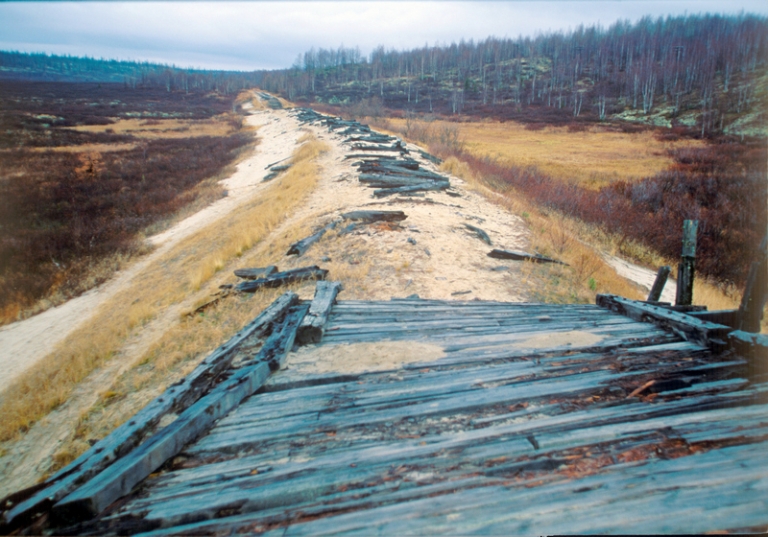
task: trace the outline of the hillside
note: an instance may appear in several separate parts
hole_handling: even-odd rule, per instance
[[[546,33],[514,39],[490,38],[401,51],[378,48],[366,59],[357,49],[309,50],[291,70],[264,73],[259,85],[297,102],[328,104],[371,116],[384,107],[394,110],[440,114],[456,118],[468,116],[547,124],[564,124],[613,120],[671,128],[703,137],[730,134],[741,136],[766,136],[766,69],[768,38],[768,20],[744,13],[740,16],[694,15],[654,20],[647,16],[635,24],[623,20],[608,27],[579,27],[569,33]]]

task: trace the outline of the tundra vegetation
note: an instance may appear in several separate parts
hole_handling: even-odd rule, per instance
[[[243,125],[235,94],[170,91],[154,87],[131,88],[123,84],[5,81],[0,86],[0,246],[0,324],[13,321],[62,302],[105,280],[128,258],[144,250],[142,237],[167,225],[171,218],[187,213],[225,194],[216,183],[254,137]]]

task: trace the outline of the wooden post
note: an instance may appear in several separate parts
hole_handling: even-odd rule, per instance
[[[698,221],[690,220],[685,220],[683,230],[683,247],[681,263],[679,264],[677,290],[676,305],[691,305],[693,297],[693,290],[695,263],[696,237]]]
[[[738,328],[743,331],[755,333],[760,332],[760,325],[766,300],[768,293],[768,233],[763,240],[760,247],[758,260],[752,263],[746,285],[739,311],[739,315],[740,319]]]
[[[659,301],[665,285],[671,270],[671,267],[667,266],[663,266],[659,268],[656,279],[648,296],[647,301],[651,302],[655,302]]]

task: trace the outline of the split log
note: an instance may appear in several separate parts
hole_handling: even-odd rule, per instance
[[[307,314],[302,321],[298,331],[297,338],[299,344],[304,345],[310,343],[320,343],[324,333],[329,314],[338,294],[342,288],[341,282],[326,282],[322,281],[317,283],[315,294]]]
[[[539,263],[551,263],[564,265],[568,265],[560,261],[543,256],[539,254],[532,254],[516,251],[494,249],[490,253],[486,254],[490,257],[498,259],[505,259],[525,261],[526,260]]]
[[[450,187],[450,183],[447,181],[434,181],[413,185],[391,188],[380,189],[373,192],[373,196],[378,198],[396,194],[412,192],[444,190]]]
[[[324,280],[327,276],[329,270],[321,269],[315,265],[310,267],[304,267],[282,272],[275,273],[266,277],[240,283],[234,289],[240,292],[246,292],[251,293],[263,288],[272,288],[306,280]]]
[[[267,182],[272,180],[278,176],[279,174],[279,172],[271,172],[263,177],[262,182]]]
[[[492,241],[485,231],[475,226],[464,223],[464,227],[471,231],[480,239],[489,245],[492,245]]]
[[[305,304],[291,308],[279,328],[275,330],[250,365],[238,369],[227,379],[179,415],[175,421],[154,435],[150,439],[55,505],[51,514],[55,520],[71,524],[98,515],[111,503],[130,492],[132,488],[172,457],[181,452],[185,445],[207,431],[216,420],[226,415],[244,399],[252,394],[262,386],[272,370],[278,369],[293,345],[297,329],[309,306]]]
[[[403,211],[370,211],[363,210],[359,211],[354,211],[347,213],[341,215],[343,219],[348,220],[369,223],[380,221],[394,222],[401,221],[407,218],[407,217]]]
[[[273,274],[279,270],[275,265],[271,265],[266,267],[260,268],[254,268],[238,269],[234,271],[235,276],[244,279],[251,280],[269,276]]]
[[[32,516],[42,511],[47,511],[52,504],[60,500],[101,472],[113,462],[134,450],[155,427],[166,414],[180,413],[199,399],[214,384],[221,373],[229,368],[239,346],[252,338],[262,337],[276,321],[284,317],[292,306],[300,300],[294,292],[287,292],[277,299],[248,325],[212,353],[187,376],[171,386],[136,414],[133,418],[116,429],[67,466],[49,478],[31,495],[16,504],[3,515],[3,529],[9,532],[30,522]]]
[[[293,244],[288,251],[286,255],[294,255],[301,256],[308,250],[311,245],[320,240],[328,230],[335,228],[337,222],[332,222],[310,236],[300,240]]]

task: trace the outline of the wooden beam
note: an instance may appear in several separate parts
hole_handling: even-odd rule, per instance
[[[731,331],[730,327],[698,319],[690,315],[683,313],[672,311],[663,307],[655,306],[617,296],[598,294],[595,300],[598,306],[614,311],[635,320],[652,323],[664,329],[672,331],[687,341],[691,341],[705,346],[721,348],[725,345],[724,337]]]
[[[431,181],[418,184],[392,188],[386,188],[375,190],[373,193],[374,197],[384,197],[395,194],[412,192],[425,191],[443,190],[450,187],[450,182],[446,180],[444,181]]]
[[[342,288],[341,282],[327,282],[323,281],[317,283],[315,294],[309,309],[308,313],[304,318],[299,328],[297,336],[298,343],[302,345],[310,343],[320,343],[324,333],[329,314],[338,294]]]
[[[473,234],[477,236],[480,240],[484,241],[487,245],[492,245],[492,241],[486,232],[480,228],[466,223],[464,223],[465,228],[473,232]]]
[[[530,254],[525,252],[495,249],[486,255],[490,257],[498,259],[506,259],[524,261],[530,261],[540,263],[550,263],[566,265],[566,263],[537,254]]]
[[[52,517],[59,523],[71,524],[97,515],[113,502],[128,493],[139,483],[168,460],[179,453],[185,445],[207,431],[216,420],[224,416],[262,386],[272,370],[278,369],[293,345],[297,329],[308,308],[304,303],[292,308],[249,365],[236,370],[232,375],[179,415],[176,420],[154,435],[143,444],[105,469],[98,475],[53,506]]]
[[[46,480],[46,486],[19,503],[3,514],[3,528],[9,532],[25,524],[38,513],[47,511],[50,506],[102,471],[113,462],[134,450],[167,414],[181,412],[201,397],[216,380],[220,373],[229,367],[237,349],[247,340],[264,335],[276,321],[286,316],[289,309],[299,301],[298,295],[288,291],[277,299],[250,323],[206,358],[188,376],[174,384],[140,411],[130,420],[116,429],[73,462]]]
[[[661,295],[671,270],[671,267],[667,266],[663,266],[659,268],[655,281],[648,296],[647,301],[651,302],[660,300]]]
[[[740,322],[738,328],[748,332],[759,332],[765,304],[768,297],[768,234],[766,234],[760,246],[758,260],[752,263],[739,310],[740,314]]]
[[[407,217],[403,211],[371,211],[361,210],[341,214],[342,218],[346,220],[359,221],[370,223],[380,221],[394,222],[401,221],[407,218]]]
[[[693,298],[693,291],[695,268],[696,235],[698,226],[698,221],[694,220],[685,220],[683,232],[683,247],[681,263],[679,264],[678,275],[676,305],[691,305]]]
[[[236,291],[252,293],[262,288],[272,288],[297,282],[307,280],[324,280],[329,271],[315,266],[311,266],[275,273],[264,278],[243,282],[235,286]]]

